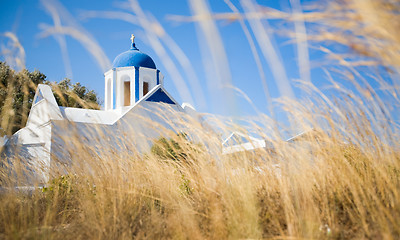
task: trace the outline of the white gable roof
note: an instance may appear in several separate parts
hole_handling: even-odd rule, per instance
[[[264,139],[255,138],[241,133],[239,132],[233,132],[223,141],[222,146],[223,144],[223,148],[222,150],[223,154],[233,153],[235,152],[253,150],[259,148],[264,148],[266,147],[266,143]]]
[[[112,124],[121,116],[120,111],[114,110],[103,111],[99,110],[83,109],[79,108],[61,107],[60,106],[60,110],[64,119],[75,122],[91,123],[104,124]]]
[[[45,122],[52,120],[61,120],[63,119],[74,122],[87,123],[113,125],[127,113],[140,105],[147,105],[153,103],[160,103],[160,102],[174,105],[178,111],[183,111],[183,109],[176,101],[161,85],[157,85],[152,89],[142,98],[132,106],[122,107],[124,108],[104,111],[105,110],[97,110],[66,107],[59,107],[51,90],[50,86],[46,85],[40,84],[34,98],[34,102],[30,116],[33,119],[43,119],[43,111],[46,110],[46,115],[50,115],[46,118]],[[39,111],[34,111],[35,108],[42,109]],[[39,106],[43,105],[43,107]]]

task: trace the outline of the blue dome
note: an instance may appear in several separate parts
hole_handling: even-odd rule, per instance
[[[141,52],[136,48],[134,43],[133,42],[131,49],[118,55],[114,60],[113,63],[113,68],[122,67],[134,66],[135,67],[144,67],[149,68],[156,69],[156,66],[154,62],[151,58],[151,57],[146,54]]]

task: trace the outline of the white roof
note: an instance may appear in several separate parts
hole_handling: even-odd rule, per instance
[[[172,102],[176,106],[178,111],[183,111],[182,107],[177,103],[161,85],[157,85],[151,90],[145,96],[132,106],[123,107],[120,109],[114,109],[105,111],[103,110],[97,110],[77,108],[67,107],[59,107],[56,102],[51,90],[49,86],[40,84],[37,91],[34,101],[34,106],[41,102],[43,100],[47,101],[52,106],[54,106],[54,110],[47,112],[50,114],[48,120],[59,120],[64,119],[73,122],[86,123],[111,125],[115,123],[133,109],[140,105],[149,105],[147,103],[156,103],[151,101],[146,101],[154,94],[160,89]],[[42,115],[42,112],[38,113]]]
[[[60,107],[60,110],[64,119],[75,122],[91,123],[104,124],[112,124],[121,116],[120,111],[116,110],[110,110],[106,111],[98,110],[84,109],[76,108],[64,107]]]
[[[223,148],[222,150],[223,154],[233,153],[236,152],[253,150],[259,148],[265,148],[266,146],[266,141],[263,139],[256,138],[243,134],[239,132],[232,132],[229,137],[225,139],[226,140],[222,142]]]

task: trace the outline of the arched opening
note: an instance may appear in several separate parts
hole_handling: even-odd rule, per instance
[[[130,104],[130,82],[124,82],[124,106],[129,106]]]
[[[142,96],[144,96],[148,93],[150,89],[150,86],[151,78],[147,75],[146,74],[143,78],[142,91]]]
[[[106,106],[107,110],[112,108],[113,107],[112,104],[112,96],[113,98],[112,94],[113,92],[112,85],[112,81],[109,77],[107,80],[106,92],[107,90],[106,102]]]
[[[123,75],[121,79],[123,83],[123,106],[130,106],[131,102],[130,101],[131,97],[131,93],[130,89],[131,89],[130,85],[131,85],[130,77],[126,75]]]
[[[149,91],[149,83],[147,82],[143,82],[143,96],[145,96]]]

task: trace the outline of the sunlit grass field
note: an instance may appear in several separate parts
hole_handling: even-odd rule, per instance
[[[134,144],[126,143],[121,147],[127,151],[98,154],[99,145],[82,146],[80,140],[72,138],[71,142],[79,151],[71,153],[72,163],[68,168],[53,169],[51,180],[43,187],[32,190],[13,190],[16,183],[24,179],[23,167],[19,167],[20,159],[8,159],[13,165],[16,174],[11,174],[6,167],[1,170],[0,217],[0,239],[128,239],[132,238],[211,239],[273,238],[280,239],[400,239],[400,154],[398,116],[399,103],[400,34],[399,1],[335,1],[315,6],[313,11],[302,12],[298,1],[293,1],[293,13],[289,14],[271,9],[260,10],[261,17],[253,17],[253,5],[245,1],[240,2],[245,12],[239,12],[230,1],[225,0],[232,10],[232,15],[206,13],[213,18],[242,22],[250,20],[250,28],[242,27],[245,33],[253,32],[255,39],[249,38],[249,44],[269,44],[269,35],[262,34],[260,22],[268,18],[294,23],[294,30],[283,33],[292,37],[298,50],[301,79],[297,82],[309,95],[295,101],[287,98],[278,99],[291,125],[281,127],[272,116],[261,115],[254,119],[247,118],[248,124],[254,126],[254,133],[268,140],[270,148],[222,155],[222,137],[194,120],[184,119],[180,122],[170,121],[171,126],[183,126],[196,136],[194,140],[175,133],[163,132],[164,139],[155,140],[153,148],[146,154],[136,152]],[[307,44],[318,47],[332,63],[326,73],[336,97],[328,97],[313,84],[316,80],[310,78]],[[295,142],[282,141],[282,132],[293,128],[312,129]],[[212,124],[226,133],[245,130],[216,118]],[[281,68],[271,52],[253,50],[255,60],[265,56],[276,69]],[[5,107],[1,110],[2,128],[12,125],[14,114]],[[204,12],[203,5],[189,0],[194,14]],[[278,69],[273,75],[285,88],[285,78]],[[345,48],[346,52],[334,52],[328,44],[337,44]],[[140,15],[141,8],[132,1],[133,14]],[[371,87],[367,77],[373,79],[380,89]],[[212,34],[204,19],[202,30]],[[187,18],[172,17],[178,21],[194,21]],[[313,26],[312,30],[305,31],[306,26]],[[344,78],[346,82],[346,88],[340,81]],[[260,64],[259,70],[262,77],[263,71]],[[176,132],[186,132],[177,127]]]

